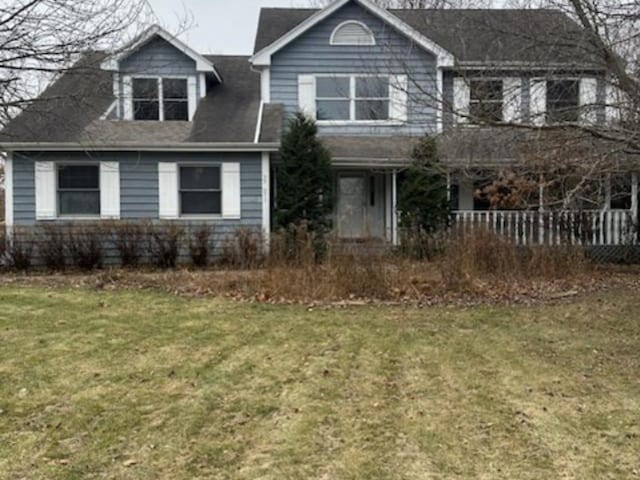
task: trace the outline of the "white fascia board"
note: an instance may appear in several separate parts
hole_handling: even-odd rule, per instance
[[[214,64],[205,57],[174,36],[158,25],[153,25],[122,51],[106,60],[102,63],[101,68],[105,70],[119,71],[119,63],[151,40],[154,36],[158,36],[162,38],[196,62],[196,71],[201,72],[212,72],[221,84],[222,78],[217,71]]]
[[[317,12],[283,36],[251,57],[250,62],[256,66],[270,66],[272,55],[317,24],[351,1],[354,1],[398,30],[424,48],[438,57],[438,65],[442,67],[454,66],[455,61],[454,56],[443,48],[414,29],[387,10],[376,5],[369,0],[336,0],[324,9]]]
[[[140,144],[132,142],[125,142],[118,144],[89,144],[85,145],[76,143],[11,143],[1,144],[0,148],[9,151],[49,151],[53,152],[66,151],[90,151],[94,152],[101,151],[109,152],[128,151],[159,152],[277,152],[280,147],[280,142],[254,143],[249,142],[243,143],[204,143],[162,144]]]

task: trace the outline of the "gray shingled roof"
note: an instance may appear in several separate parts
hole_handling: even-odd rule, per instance
[[[223,84],[210,85],[207,97],[200,102],[193,122],[144,122],[104,120],[100,119],[114,102],[111,72],[100,70],[100,63],[107,56],[103,53],[92,53],[84,56],[75,66],[65,73],[44,92],[39,101],[28,107],[0,133],[0,143],[77,143],[94,146],[149,145],[177,145],[184,143],[254,143],[260,108],[260,75],[249,68],[248,56],[207,56],[213,61],[225,80]],[[261,142],[279,142],[280,126],[266,125],[261,137]],[[278,107],[270,106],[264,110],[269,123],[282,124],[282,110]]]
[[[579,64],[591,64],[595,62],[592,48],[585,40],[585,32],[565,14],[557,10],[473,9],[389,9],[390,12],[419,32],[453,54],[459,62],[533,62]],[[261,12],[255,44],[255,53],[271,44],[319,10],[315,9],[264,8]]]

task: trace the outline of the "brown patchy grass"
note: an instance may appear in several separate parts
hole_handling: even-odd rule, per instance
[[[632,479],[640,476],[640,384],[637,373],[640,366],[640,298],[630,293],[606,293],[580,302],[535,307],[415,308],[373,306],[325,309],[230,302],[216,299],[179,297],[149,290],[114,291],[4,286],[0,294],[0,478],[239,479],[503,479],[577,478],[582,479]]]

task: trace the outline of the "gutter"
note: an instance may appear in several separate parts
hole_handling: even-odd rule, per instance
[[[214,143],[194,142],[177,144],[141,144],[133,142],[124,142],[117,144],[83,144],[71,142],[67,143],[59,143],[47,142],[43,143],[31,142],[11,142],[7,143],[0,143],[0,150],[9,151],[53,151],[57,152],[64,151],[105,151],[110,152],[121,151],[164,152],[275,152],[279,150],[280,142],[262,143],[233,142],[227,143]]]

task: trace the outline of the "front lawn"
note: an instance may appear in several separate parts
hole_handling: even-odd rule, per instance
[[[397,307],[315,308],[253,305],[138,291],[105,293],[87,289],[4,288],[0,289],[0,478],[15,479],[298,479],[640,479],[640,296],[619,292],[560,306],[414,309]]]

